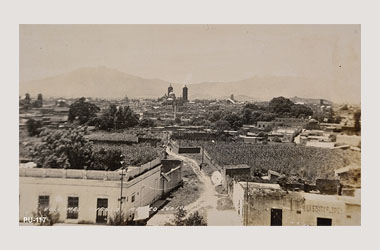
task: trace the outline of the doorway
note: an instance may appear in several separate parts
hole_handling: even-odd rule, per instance
[[[282,209],[271,209],[271,226],[282,226]]]
[[[108,211],[108,199],[106,198],[98,198],[97,201],[96,218],[96,223],[107,223]]]

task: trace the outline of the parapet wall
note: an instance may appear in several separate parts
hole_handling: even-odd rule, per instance
[[[19,177],[32,177],[55,178],[83,179],[100,180],[108,180],[113,181],[120,180],[120,173],[117,171],[108,171],[90,170],[68,169],[60,169],[38,168],[19,168]],[[136,177],[149,170],[161,164],[161,160],[159,157],[147,163],[126,172],[124,179],[126,181]]]

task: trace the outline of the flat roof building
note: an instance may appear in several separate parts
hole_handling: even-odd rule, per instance
[[[361,222],[361,205],[360,192],[355,196],[326,195],[313,193],[286,191],[277,184],[246,182],[234,182],[232,197],[233,203],[236,211],[241,218],[244,225],[269,226],[296,226],[343,225],[360,226]]]
[[[90,224],[94,223],[105,224],[110,222],[110,217],[114,217],[116,213],[120,211],[120,200],[121,182],[120,171],[105,171],[62,169],[28,168],[20,168],[19,175],[20,184],[19,188],[19,219],[22,223],[24,218],[33,217],[33,214],[43,208],[59,212],[59,222],[68,223],[79,223]],[[167,160],[164,168],[159,158],[139,167],[130,167],[123,178],[123,197],[122,210],[127,216],[129,220],[133,220],[136,208],[149,206],[176,187],[182,183],[182,179],[181,168],[182,162],[177,161],[169,165]]]

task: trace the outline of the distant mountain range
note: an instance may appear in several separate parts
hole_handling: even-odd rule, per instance
[[[130,98],[157,98],[163,96],[166,92],[170,83],[173,87],[176,95],[181,97],[184,84],[172,83],[158,79],[147,79],[131,75],[117,70],[104,67],[87,67],[78,69],[74,71],[43,79],[20,83],[20,96],[29,93],[33,97],[40,93],[47,97],[81,97],[120,98],[127,96]],[[274,97],[281,96],[287,97],[300,96],[308,98],[321,98],[330,100],[334,100],[334,96],[331,95],[332,91],[325,87],[322,87],[317,83],[305,78],[282,76],[270,76],[266,77],[254,77],[244,80],[229,82],[205,82],[187,85],[190,99],[224,99],[233,93],[236,100],[246,101],[249,100],[260,101],[269,100]]]

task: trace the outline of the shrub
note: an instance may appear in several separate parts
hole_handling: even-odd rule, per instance
[[[193,212],[195,213],[190,213],[187,217],[187,212],[183,207],[179,207],[179,208],[175,214],[175,217],[173,221],[171,222],[176,226],[205,226],[208,224],[207,223],[204,217],[197,211]]]
[[[35,224],[43,226],[51,226],[59,222],[60,213],[56,210],[52,211],[49,210],[51,209],[39,209],[38,211],[33,213],[33,217],[38,218],[47,218]]]
[[[120,214],[120,211],[116,211],[118,212],[114,212],[112,216],[109,217],[109,224],[112,225],[119,226],[128,225],[128,217],[124,211],[123,210]]]
[[[200,215],[198,211],[195,211],[195,212],[189,215],[184,221],[184,225],[187,226],[207,226],[207,222],[206,221],[202,215]]]

